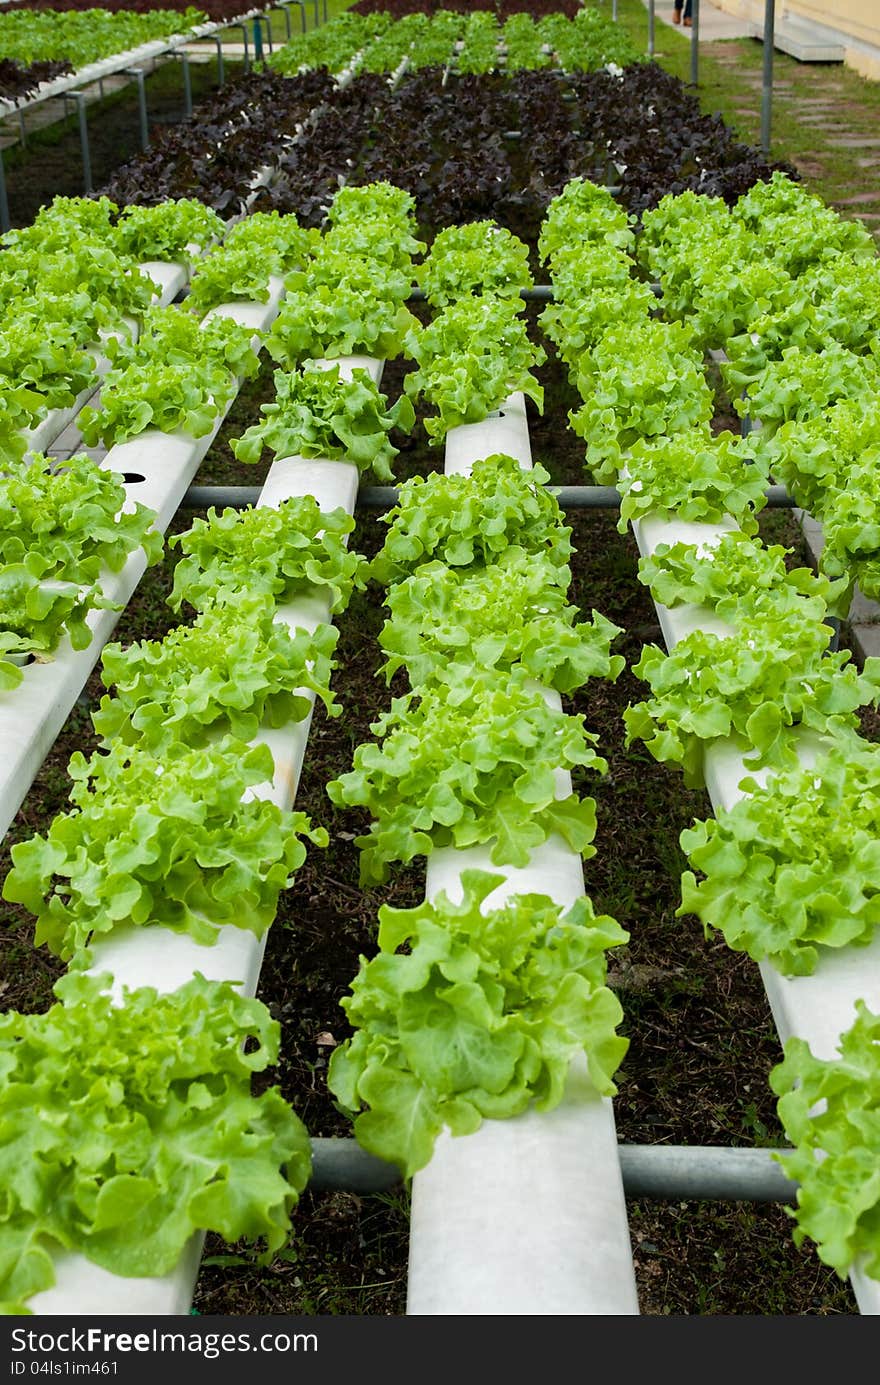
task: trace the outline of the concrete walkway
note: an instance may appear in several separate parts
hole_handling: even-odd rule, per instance
[[[708,0],[699,0],[699,41],[710,41],[751,37],[751,27],[749,23],[725,12]],[[672,20],[673,6],[670,0],[657,0],[655,7],[656,20],[661,21],[686,36],[692,35],[693,31],[682,26],[674,26]],[[647,9],[648,0],[644,0]]]

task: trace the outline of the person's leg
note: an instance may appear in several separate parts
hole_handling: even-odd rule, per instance
[[[677,25],[681,23],[682,12],[681,3],[676,3],[673,9],[672,17],[673,23]]]
[[[683,23],[685,27],[692,27],[692,0],[685,0],[683,18]]]

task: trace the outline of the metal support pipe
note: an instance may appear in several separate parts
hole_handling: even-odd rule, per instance
[[[530,288],[521,289],[519,296],[525,301],[534,301],[547,302],[556,300],[553,285],[537,285]],[[426,300],[426,295],[424,290],[418,287],[414,287],[409,294],[407,302],[420,302]]]
[[[181,509],[206,509],[210,506],[240,508],[256,504],[261,492],[258,486],[194,486],[187,490],[181,502]],[[547,489],[555,495],[562,509],[620,509],[621,494],[614,486],[587,486],[551,486]],[[358,493],[358,506],[365,509],[388,510],[398,502],[399,492],[398,487],[362,485]],[[765,491],[768,508],[795,508],[795,502],[782,485],[770,485]]]
[[[7,193],[4,162],[2,148],[0,148],[0,232],[5,233],[11,229],[11,225]]]
[[[648,43],[647,52],[649,57],[653,57],[655,52],[655,0],[648,0]]]
[[[686,1146],[644,1146],[620,1144],[618,1148],[625,1193],[631,1197],[652,1197],[662,1199],[698,1199],[761,1202],[794,1202],[798,1185],[787,1178],[772,1156],[776,1152],[769,1149]]]
[[[186,118],[190,118],[193,113],[193,109],[191,75],[189,58],[186,53],[181,51],[180,54],[183,83],[184,113]]]
[[[692,9],[691,54],[691,86],[698,87],[699,36],[699,0],[693,0]]]
[[[612,20],[617,22],[618,16],[618,0],[612,0]]]
[[[93,190],[92,177],[85,97],[83,93],[77,91],[72,94],[77,103],[83,171],[84,189],[86,195],[90,195]]]
[[[772,103],[775,21],[775,0],[765,0],[764,35],[761,123],[761,144],[765,157],[769,158],[770,152]]]
[[[251,70],[248,35],[247,23],[243,21],[235,26],[241,29],[243,37],[244,57],[244,72],[247,73]]]
[[[223,50],[222,44],[223,42],[221,35],[217,34],[213,36],[217,49],[218,86],[222,87],[224,83],[225,77]]]
[[[125,69],[126,74],[134,77],[137,82],[138,94],[140,134],[141,147],[143,151],[147,151],[149,147],[149,129],[145,85],[145,70],[141,68]]]
[[[24,113],[23,109],[18,111],[18,117],[19,131],[21,143],[23,148],[27,148],[27,138]]]
[[[772,1156],[779,1152],[771,1149],[618,1144],[618,1152],[624,1189],[628,1196],[673,1199],[794,1203],[798,1184],[787,1178]],[[365,1152],[353,1138],[312,1138],[313,1171],[309,1185],[317,1190],[342,1189],[360,1193],[369,1193],[393,1188],[402,1182],[398,1168]]]

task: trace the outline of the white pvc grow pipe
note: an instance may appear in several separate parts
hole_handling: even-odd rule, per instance
[[[190,936],[155,927],[119,929],[93,946],[92,973],[112,972],[114,997],[119,1001],[123,987],[151,986],[166,994],[188,982],[198,970],[209,980],[240,982],[243,993],[254,996],[266,942],[245,928],[222,926],[217,941],[211,946],[198,945]],[[55,1258],[56,1284],[29,1299],[28,1307],[37,1315],[183,1315],[189,1312],[205,1236],[193,1235],[174,1270],[163,1277],[122,1279],[77,1254],[66,1252]],[[274,507],[293,495],[312,495],[324,511],[341,507],[354,514],[359,478],[356,466],[345,462],[283,458],[273,462],[257,505]],[[311,710],[303,721],[261,730],[255,740],[269,745],[276,763],[272,784],[253,788],[247,796],[267,798],[287,810],[294,803],[311,722]],[[311,629],[331,619],[330,598],[319,589],[278,607],[276,615],[290,626]],[[378,384],[385,362],[361,356],[315,363],[321,368],[339,363],[340,373],[348,379],[354,366],[366,367]],[[315,695],[305,691],[313,707]]]
[[[119,618],[120,611],[91,610],[86,621],[93,633],[89,647],[75,651],[65,635],[51,663],[32,663],[24,667],[22,684],[0,701],[0,835],[5,833]],[[223,420],[219,415],[211,433],[197,440],[183,433],[164,434],[152,429],[110,449],[100,465],[126,477],[127,509],[138,501],[156,510],[155,527],[164,532]],[[221,313],[257,330],[269,325],[275,318],[283,291],[283,279],[273,278],[268,303],[239,302],[218,306],[205,318]],[[146,567],[146,553],[140,548],[132,552],[120,573],[105,573],[100,584],[112,600],[126,604]]]
[[[413,1178],[407,1315],[631,1315],[639,1312],[612,1103],[595,1092],[582,1057],[572,1064],[562,1104],[548,1114],[531,1111],[507,1120],[486,1120],[474,1134],[454,1138],[445,1130],[438,1139],[431,1162]],[[446,437],[446,474],[468,474],[473,461],[499,452],[514,456],[525,469],[532,465],[524,396],[517,392],[486,422],[452,429]],[[556,834],[532,852],[527,868],[502,867],[506,880],[488,897],[484,907],[498,907],[511,893],[542,892],[566,909],[585,893],[581,858]],[[468,867],[499,871],[490,861],[488,845],[461,850],[438,849],[427,858],[426,896],[430,901],[442,890],[455,900],[461,899],[460,872]],[[559,769],[556,776],[558,798],[571,793],[571,775]],[[562,706],[557,692],[541,689],[549,705]]]
[[[786,977],[765,960],[759,966],[781,1043],[796,1035],[807,1041],[816,1056],[825,1060],[836,1057],[839,1038],[855,1022],[855,1001],[862,998],[873,1012],[880,1012],[880,934],[867,946],[820,951],[820,960],[811,976]],[[742,763],[750,748],[743,741],[733,738],[707,746],[704,757],[704,772],[708,791],[715,813],[731,808],[744,795],[738,786],[748,774],[763,783],[772,775],[770,770],[749,771]],[[722,525],[693,524],[650,516],[633,522],[634,534],[642,557],[653,553],[660,542],[710,543],[722,533],[737,528],[732,519]],[[685,605],[670,609],[654,602],[668,649],[697,628],[727,636],[733,629],[704,607]],[[850,1277],[862,1315],[880,1315],[880,1283],[855,1268]],[[828,744],[817,733],[805,732],[798,739],[798,757],[808,767]]]
[[[45,452],[76,417],[84,405],[95,396],[99,385],[88,385],[69,407],[49,410],[40,423],[25,431],[28,452]],[[159,261],[147,261],[138,265],[160,288],[153,300],[154,306],[167,307],[187,283],[190,271],[188,264]],[[88,349],[94,358],[96,371],[99,381],[107,372],[111,363],[99,344]],[[122,321],[129,336],[136,340],[139,326],[134,318],[124,317]],[[121,337],[121,331],[106,333],[104,340],[111,335]]]

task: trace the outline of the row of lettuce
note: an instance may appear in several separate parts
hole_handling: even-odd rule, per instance
[[[528,14],[511,15],[502,24],[492,10],[479,10],[467,14],[440,8],[432,14],[415,13],[396,20],[386,11],[365,15],[347,11],[320,29],[295,36],[266,60],[269,66],[287,75],[308,68],[326,67],[335,73],[356,65],[358,72],[393,73],[405,59],[412,70],[432,66],[450,67],[459,74],[530,70],[554,65],[565,71],[594,71],[609,65],[624,67],[643,59],[623,29],[597,10],[583,8],[571,20],[562,14],[549,14],[536,21]]]
[[[70,964],[47,1014],[4,1016],[2,1158],[8,1191],[0,1233],[6,1310],[25,1311],[28,1298],[54,1282],[53,1253],[65,1247],[120,1275],[159,1275],[172,1270],[193,1230],[212,1229],[229,1239],[265,1237],[268,1256],[285,1241],[291,1211],[311,1171],[307,1133],[275,1088],[252,1097],[249,1076],[275,1061],[280,1034],[263,1006],[199,975],[169,996],[148,988],[127,990],[118,1005],[92,948],[120,927],[169,928],[210,947],[225,924],[264,934],[305,856],[304,840],[326,845],[325,830],[257,795],[275,769],[270,749],[253,741],[259,727],[286,725],[308,716],[311,692],[339,712],[329,687],[337,632],[327,623],[310,633],[275,619],[277,606],[322,588],[337,612],[374,570],[345,543],[354,523],[342,509],[326,515],[308,495],[277,507],[210,515],[173,540],[182,549],[169,602],[195,610],[195,620],[158,641],[106,646],[101,671],[108,694],[92,716],[101,749],[70,759],[71,806],[46,832],[16,846],[3,894],[36,916],[36,941]],[[592,800],[553,802],[552,768],[561,763],[602,766],[579,719],[555,714],[526,686],[530,671],[566,687],[594,672],[615,676],[622,661],[607,654],[615,628],[600,618],[579,627],[563,595],[570,573],[559,561],[568,537],[540,472],[527,480],[510,459],[485,463],[463,508],[447,491],[433,523],[436,552],[444,551],[441,514],[459,567],[430,564],[417,580],[459,572],[466,516],[473,547],[482,541],[485,505],[506,485],[511,543],[493,542],[496,570],[473,563],[470,587],[443,592],[471,629],[483,668],[459,664],[459,674],[396,704],[404,743],[410,739],[403,703],[425,732],[421,770],[398,796],[393,825],[379,828],[378,860],[408,858],[433,839],[426,825],[404,841],[399,832],[428,776],[434,780],[435,836],[486,841],[509,816],[532,815],[495,850],[498,860],[521,860],[531,844],[557,829],[587,852],[596,821]],[[452,907],[447,960],[420,982],[401,957],[399,1075],[384,1099],[379,1091],[390,1070],[367,1027],[348,1061],[339,1052],[336,1082],[358,1104],[393,1112],[398,1136],[382,1147],[408,1171],[425,1162],[443,1121],[468,1130],[476,1118],[558,1101],[568,1053],[587,1045],[597,1083],[606,1089],[625,1044],[612,1033],[620,1008],[604,986],[603,948],[625,937],[611,919],[594,922],[586,902],[561,921],[550,900],[517,902],[490,915],[482,940],[479,906],[492,876],[467,880],[468,909]],[[292,270],[290,315],[276,319],[272,349],[297,340],[263,427],[286,426],[286,435],[239,441],[247,451],[266,442],[284,455],[309,429],[314,453],[348,456],[365,395],[381,426],[356,432],[363,465],[388,466],[388,431],[408,400],[389,411],[365,371],[346,386],[335,369],[323,373],[328,386],[348,392],[327,409],[320,438],[311,411],[288,383],[306,350],[339,350],[339,338],[297,337],[300,277],[348,266],[357,302],[365,302],[364,244],[387,246],[392,189],[340,192],[321,247],[289,218],[252,218],[250,234],[262,243],[243,256],[232,235],[197,270],[182,308],[143,310],[138,345],[117,355],[84,429],[117,442],[150,427],[206,431],[218,371],[247,372],[251,348],[229,323],[197,329],[213,344],[200,350],[182,319],[231,298],[266,298],[270,273]],[[97,508],[77,499],[81,476],[107,488],[93,564],[128,553],[136,536],[157,556],[158,536],[146,533],[149,515],[117,520],[124,492],[116,477],[78,456],[57,470],[27,454],[7,462],[8,512],[17,524],[43,513],[52,523],[33,522],[56,579],[68,557],[63,525],[78,506],[94,522]],[[472,970],[477,955],[486,993],[481,1007],[475,983],[461,991],[449,1019],[450,1053],[482,1013],[511,1069],[502,1083],[497,1064],[469,1083],[441,1062],[429,1030],[420,1039],[425,1068],[406,1069],[411,1019],[456,967]],[[426,506],[415,487],[375,562],[383,578],[417,548],[431,558],[421,525]],[[476,784],[464,759],[439,788],[452,708],[483,757]],[[518,920],[521,955],[505,989],[494,981],[510,920]],[[414,639],[400,582],[400,606],[386,637],[399,653]],[[410,286],[414,270],[402,242],[423,249],[408,231],[386,268]],[[444,902],[408,921],[407,936],[433,936]],[[423,1085],[421,1126],[405,1117],[412,1085]],[[521,590],[521,628],[511,627],[510,584]],[[382,309],[401,331],[402,297],[392,295]],[[482,590],[488,619],[473,624],[472,601]],[[112,230],[112,207],[82,211]],[[372,202],[375,234],[356,250]],[[156,386],[156,407],[144,415],[135,405]],[[56,234],[50,211],[31,239]],[[313,396],[322,371],[298,372]],[[461,826],[449,818],[456,791],[461,797]],[[425,1097],[442,1068],[448,1088]],[[531,563],[527,527],[543,562]],[[503,629],[509,652],[494,648]]]
[[[589,858],[596,829],[596,800],[573,792],[557,797],[558,771],[608,769],[582,716],[568,714],[541,690],[572,691],[594,677],[614,680],[625,662],[609,648],[620,629],[596,612],[584,623],[569,600],[571,536],[541,467],[526,471],[513,456],[478,456],[468,473],[414,478],[401,487],[369,575],[386,588],[387,619],[379,636],[387,684],[405,669],[408,686],[370,728],[375,737],[354,750],[352,769],[326,786],[334,805],[368,810],[370,827],[356,838],[364,887],[388,881],[393,864],[484,845],[499,872],[464,869],[457,889],[441,892],[415,909],[380,908],[376,951],[362,962],[343,1006],[355,1033],[332,1053],[327,1085],[354,1120],[360,1145],[413,1175],[430,1161],[438,1133],[471,1134],[485,1120],[558,1105],[572,1057],[585,1053],[595,1089],[608,1095],[628,1042],[615,1033],[622,1009],[606,983],[605,952],[628,938],[614,919],[596,915],[585,896],[566,912],[547,894],[513,894],[502,907],[487,903],[507,867],[527,866],[536,848],[556,834],[575,852]],[[529,344],[517,288],[527,274],[524,247],[497,228],[478,226],[439,234],[417,277],[439,315],[403,343],[418,365],[406,386],[438,408],[428,430],[436,442],[463,421],[482,421],[520,385],[520,376],[544,354]],[[363,219],[380,245],[411,245],[415,229],[413,200],[407,193],[381,188],[349,194],[363,206],[373,199],[378,214]]]
[[[21,94],[22,78],[26,78],[28,69],[36,68],[38,80],[81,69],[100,60],[133,50],[153,41],[185,35],[206,22],[206,14],[190,5],[184,10],[156,8],[137,13],[123,11],[111,12],[99,7],[81,12],[44,11],[4,8],[0,13],[0,52],[4,61],[12,70],[0,72],[0,98],[8,85],[11,95]]]
[[[650,697],[624,711],[628,742],[641,738],[657,760],[679,764],[689,785],[702,785],[705,751],[734,739],[747,769],[771,773],[742,779],[737,804],[681,834],[691,869],[683,874],[680,914],[695,914],[732,947],[789,975],[808,975],[831,950],[870,943],[876,931],[880,748],[860,738],[858,710],[880,700],[880,660],[868,658],[859,673],[846,651],[830,652],[829,612],[846,608],[853,580],[872,571],[858,551],[842,553],[832,521],[820,573],[788,566],[789,550],[760,542],[757,520],[770,474],[783,475],[802,504],[816,435],[837,443],[834,466],[829,451],[817,508],[824,521],[852,499],[851,538],[871,505],[859,491],[880,421],[876,338],[869,334],[880,278],[869,237],[787,180],[776,176],[729,207],[685,194],[644,215],[637,246],[625,214],[601,187],[572,183],[549,213],[540,241],[556,294],[544,317],[585,403],[570,421],[588,442],[587,460],[601,480],[617,482],[622,495],[621,520],[661,519],[706,524],[702,541],[659,542],[640,562],[639,575],[659,604],[696,607],[695,628],[667,653],[649,644],[633,671],[649,683]],[[839,1058],[820,1062],[803,1039],[792,1038],[770,1079],[793,1152],[782,1161],[799,1185],[795,1238],[816,1240],[821,1258],[844,1276],[856,1262],[880,1277],[875,1184],[879,1017],[858,999],[853,1026],[840,1038]],[[704,349],[727,345],[722,374],[731,387],[745,387],[737,410],[761,420],[744,438],[710,431],[714,402],[704,376]],[[659,275],[668,322],[656,317],[639,281],[639,263]],[[816,761],[798,756],[804,731],[820,737]]]
[[[70,763],[72,809],[56,818],[47,833],[17,846],[4,889],[37,916],[36,940],[70,964],[47,1014],[3,1017],[2,1155],[5,1196],[0,1233],[0,1298],[8,1312],[26,1312],[28,1299],[54,1282],[54,1254],[65,1247],[122,1276],[169,1274],[194,1231],[214,1230],[230,1241],[264,1238],[269,1257],[287,1240],[291,1211],[311,1172],[307,1132],[276,1087],[252,1096],[250,1079],[279,1056],[279,1027],[262,1004],[199,974],[169,995],[144,986],[112,997],[112,977],[94,966],[93,944],[123,924],[184,932],[209,947],[226,923],[249,929],[259,940],[275,918],[278,899],[305,859],[305,841],[326,845],[326,831],[260,795],[276,771],[271,751],[253,740],[259,727],[289,725],[309,716],[313,694],[339,713],[329,688],[337,632],[326,622],[311,632],[275,618],[277,605],[324,590],[330,610],[343,610],[364,563],[345,543],[354,521],[342,510],[324,515],[310,496],[277,507],[210,515],[174,540],[182,549],[170,603],[196,615],[161,641],[106,646],[101,677],[117,693],[103,698],[93,717],[101,748],[88,759],[76,753]],[[198,318],[177,308],[172,337],[161,337],[173,314],[143,315],[145,356],[118,359],[108,381],[106,427],[119,435],[151,426],[208,430],[205,412],[183,389],[189,375],[195,396],[212,394],[221,366],[230,375],[249,367],[250,332],[219,322],[201,330],[218,339],[199,356],[182,320]],[[302,260],[303,232],[278,216],[253,220],[248,251],[230,236],[220,250],[228,270],[261,259],[266,271],[252,297],[267,299],[270,275]],[[124,423],[112,386],[151,362],[160,373],[158,398],[179,399],[178,412]],[[252,278],[228,294],[214,265],[200,288],[195,275],[190,299],[199,316],[207,306],[252,294]],[[23,496],[35,465],[26,457],[8,468],[21,514],[43,505],[43,496]],[[48,478],[56,489],[90,462],[76,457]]]

